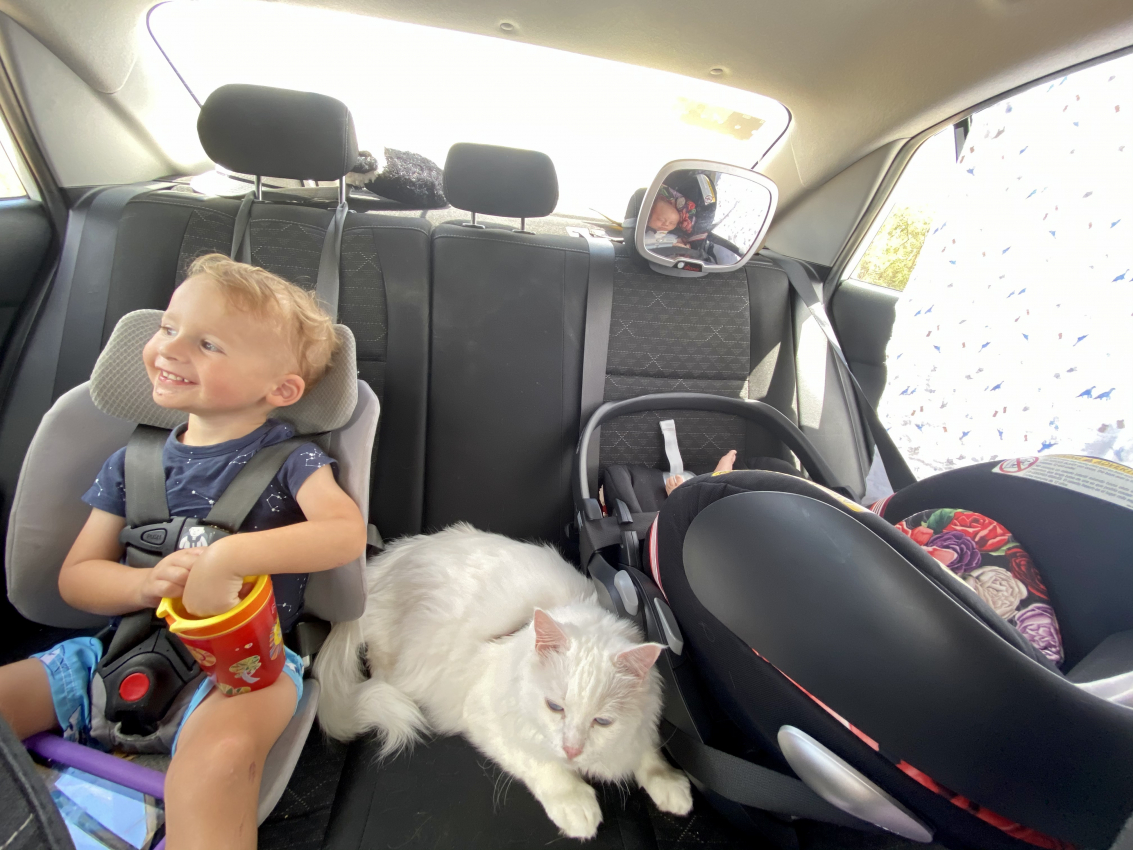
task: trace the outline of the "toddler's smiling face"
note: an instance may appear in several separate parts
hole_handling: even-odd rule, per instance
[[[144,347],[143,358],[153,389],[153,400],[161,406],[199,415],[210,415],[240,412],[261,406],[267,411],[280,405],[279,393],[282,387],[284,404],[296,400],[303,392],[303,381],[296,373],[298,367],[281,331],[269,316],[235,309],[219,286],[206,275],[195,275],[175,290],[158,331]]]

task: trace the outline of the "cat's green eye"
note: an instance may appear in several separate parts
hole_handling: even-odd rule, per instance
[[[594,723],[598,725],[604,727],[611,725],[613,721],[611,719],[600,717],[596,717],[598,718],[594,718]]]
[[[564,712],[564,708],[561,706],[549,700],[546,700],[546,704],[549,709],[554,712],[560,713]]]

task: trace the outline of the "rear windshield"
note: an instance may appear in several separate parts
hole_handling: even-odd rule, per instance
[[[195,97],[202,102],[216,88],[227,83],[250,83],[326,93],[345,102],[354,116],[360,149],[390,148],[415,151],[443,165],[449,147],[455,142],[477,142],[541,150],[554,160],[560,181],[559,214],[592,215],[596,211],[620,221],[633,190],[648,185],[662,165],[676,159],[697,158],[753,167],[785,131],[790,113],[770,98],[707,81],[521,43],[504,36],[496,38],[284,4],[230,0],[177,0],[154,8],[149,19],[152,34]]]

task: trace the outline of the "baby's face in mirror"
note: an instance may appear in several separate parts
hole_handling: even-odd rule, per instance
[[[671,200],[659,196],[654,202],[650,212],[648,227],[659,233],[666,233],[674,229],[680,221],[680,214]]]

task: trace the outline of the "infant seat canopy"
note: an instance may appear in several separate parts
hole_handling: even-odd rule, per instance
[[[91,380],[65,393],[46,414],[27,452],[14,498],[6,548],[8,595],[17,609],[29,619],[55,626],[82,628],[103,624],[106,618],[72,609],[59,596],[57,582],[60,566],[90,511],[80,498],[109,455],[126,444],[136,424],[169,429],[187,421],[187,414],[155,405],[141,350],[160,326],[161,310],[140,310],[121,318],[95,367]],[[339,482],[365,514],[368,509],[370,460],[379,407],[375,394],[356,377],[354,337],[344,325],[335,326],[342,346],[323,379],[295,405],[277,410],[275,417],[292,425],[297,435],[320,435],[316,439],[339,464]],[[305,598],[305,610],[331,622],[359,617],[364,599],[363,558],[349,564],[310,576]]]

